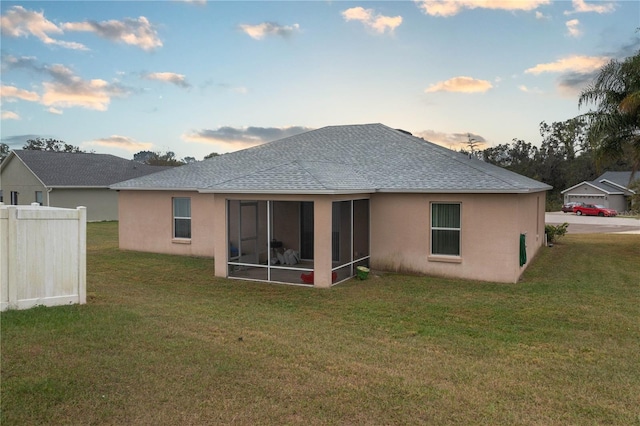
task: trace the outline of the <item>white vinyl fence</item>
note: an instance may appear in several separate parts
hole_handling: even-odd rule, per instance
[[[30,206],[10,206],[0,204],[0,310],[15,309],[26,309],[39,305],[51,306],[86,303],[86,207],[70,209],[43,207],[35,203]]]

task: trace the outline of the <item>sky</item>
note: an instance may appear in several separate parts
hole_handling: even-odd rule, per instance
[[[230,152],[328,125],[382,123],[459,151],[471,137],[487,148],[521,139],[540,146],[539,124],[568,120],[590,109],[578,106],[579,93],[608,61],[635,55],[640,48],[640,1],[535,0],[331,1],[25,1],[1,1],[1,141],[18,150],[29,139],[40,137],[62,140],[84,150],[130,158],[138,151],[174,152],[177,158],[194,157],[200,161],[206,154]]]

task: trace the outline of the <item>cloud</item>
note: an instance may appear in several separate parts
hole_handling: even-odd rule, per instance
[[[341,13],[345,21],[351,21],[353,20],[362,22],[367,27],[381,34],[385,33],[387,31],[391,34],[402,22],[402,17],[400,16],[393,17],[375,13],[374,9],[365,9],[361,7],[353,7],[355,8],[346,9]]]
[[[473,9],[477,8],[497,10],[516,11],[529,11],[537,9],[540,6],[550,4],[552,0],[415,0],[418,6],[426,15],[446,17],[453,16],[465,9]]]
[[[585,73],[577,72],[569,72],[560,76],[557,81],[557,86],[560,93],[565,96],[570,97],[574,97],[580,94],[583,89],[595,79],[599,71],[600,70],[594,70],[594,71]]]
[[[4,120],[10,120],[8,119],[15,120],[20,120],[21,118],[18,114],[12,111],[8,111],[6,110],[1,112],[1,119]]]
[[[574,9],[571,11],[565,11],[564,14],[568,15],[576,13],[592,13],[590,12],[601,14],[610,13],[614,11],[616,6],[614,2],[609,2],[599,1],[596,3],[586,3],[585,0],[573,0],[572,3]]]
[[[41,96],[34,92],[18,91],[10,86],[5,93],[4,87],[2,93],[4,98],[6,92],[7,97],[33,101],[38,101],[45,106],[59,108],[79,107],[101,111],[107,110],[112,97],[128,96],[132,90],[116,83],[110,83],[101,79],[85,80],[78,76],[70,69],[61,64],[47,65],[40,65],[33,57],[24,57],[18,58],[6,55],[3,59],[2,67],[7,70],[20,68],[30,70],[48,76],[51,80],[42,83],[43,91]]]
[[[475,93],[483,93],[491,89],[493,86],[489,81],[474,79],[470,77],[461,76],[433,84],[426,89],[424,93],[431,93],[443,91],[448,92]]]
[[[143,15],[137,19],[127,18],[121,21],[113,20],[99,22],[90,20],[81,22],[70,22],[57,25],[44,17],[44,12],[38,12],[27,10],[21,6],[14,6],[1,16],[1,26],[3,35],[14,37],[21,37],[34,36],[46,44],[59,46],[70,49],[81,50],[89,50],[84,44],[53,39],[50,35],[62,35],[66,31],[74,31],[91,32],[103,38],[114,41],[136,46],[144,50],[153,50],[163,45],[154,26]]]
[[[44,71],[44,67],[38,64],[36,57],[28,57],[24,56],[20,57],[16,57],[11,55],[2,55],[2,71],[7,70],[7,71],[15,69],[27,69],[35,71],[40,72]]]
[[[186,81],[185,75],[169,72],[156,72],[154,73],[147,73],[142,75],[142,78],[149,80],[155,80],[170,83],[183,88],[188,88],[192,86]]]
[[[101,111],[106,111],[110,103],[112,97],[119,96],[125,96],[129,94],[128,90],[116,84],[111,84],[101,79],[84,80],[74,74],[72,70],[62,65],[57,64],[45,68],[49,75],[53,77],[53,82],[43,82],[44,91],[41,98],[42,105],[64,108],[79,107]]]
[[[248,89],[245,87],[241,86],[238,86],[229,88],[232,92],[239,94],[243,94],[243,95],[248,93]]]
[[[3,85],[0,88],[0,98],[6,101],[11,102],[17,100],[23,100],[32,102],[36,102],[40,100],[40,96],[35,92],[17,88],[13,86]]]
[[[63,113],[63,111],[55,108],[54,107],[50,107],[46,110],[50,113],[58,115],[62,115]]]
[[[299,31],[299,24],[294,24],[290,26],[286,26],[271,22],[266,22],[255,25],[243,24],[239,25],[239,29],[254,39],[260,40],[269,35],[278,36],[286,38]]]
[[[521,91],[525,93],[537,94],[541,94],[542,92],[540,89],[536,88],[528,88],[527,86],[523,85],[519,85],[518,88]]]
[[[633,56],[637,54],[638,50],[640,50],[640,36],[634,36],[629,42],[621,46],[614,52],[612,52],[610,56],[621,60],[630,56]],[[637,30],[636,33],[640,33]]]
[[[201,5],[205,5],[207,4],[207,0],[174,0],[174,1],[187,3],[192,4]]]
[[[568,20],[565,24],[567,28],[568,32],[568,35],[572,37],[578,37],[582,35],[582,32],[579,27],[581,22],[577,19]]]
[[[99,22],[90,20],[81,22],[72,22],[61,24],[64,30],[72,31],[91,32],[110,41],[119,42],[138,47],[146,51],[150,51],[163,46],[155,28],[146,17],[142,16],[137,19],[127,18],[121,21],[113,20]]]
[[[445,133],[429,129],[415,133],[414,136],[420,137],[433,143],[450,148],[466,148],[469,138],[470,137],[476,141],[479,147],[486,145],[486,141],[484,137],[473,133]]]
[[[70,49],[79,50],[88,50],[87,47],[80,43],[63,41],[52,38],[49,34],[62,35],[64,31],[55,24],[44,17],[44,12],[36,12],[27,10],[21,6],[13,6],[0,18],[1,34],[12,37],[23,37],[34,36],[44,43],[50,45],[55,45]]]
[[[297,126],[279,128],[275,127],[266,128],[262,127],[247,127],[237,128],[224,126],[214,130],[206,129],[188,132],[182,135],[182,139],[186,141],[217,145],[228,151],[237,150],[262,144],[271,141],[299,134],[308,131],[313,130],[312,128]]]
[[[553,73],[570,72],[589,73],[599,69],[609,61],[609,57],[597,56],[591,56],[574,55],[549,63],[539,64],[526,70],[525,73],[537,75],[548,72]]]
[[[234,93],[241,94],[243,95],[248,93],[249,89],[243,86],[233,86],[229,84],[223,83],[221,83],[217,85],[219,87]]]
[[[546,15],[545,15],[541,12],[540,11],[536,11],[535,14],[535,18],[539,20],[546,20],[550,19],[550,17]]]
[[[539,64],[524,71],[527,73],[537,75],[544,73],[556,73],[560,74],[557,81],[557,86],[560,93],[567,96],[574,96],[580,93],[585,86],[592,81],[603,66],[609,62],[610,58],[603,56],[600,57],[575,55],[560,59],[554,62],[543,64]]]
[[[88,145],[98,145],[111,148],[123,149],[128,151],[135,152],[142,150],[149,150],[153,147],[153,143],[141,142],[135,140],[135,139],[125,136],[117,135],[113,135],[106,138],[101,138],[90,141],[83,144]]]

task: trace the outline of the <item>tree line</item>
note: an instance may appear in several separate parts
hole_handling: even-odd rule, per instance
[[[538,146],[520,139],[513,139],[511,143],[502,144],[482,150],[476,150],[478,142],[469,135],[468,154],[485,161],[548,184],[554,188],[547,193],[547,204],[550,209],[557,209],[562,202],[561,191],[580,182],[592,180],[604,171],[632,170],[632,178],[640,166],[640,49],[635,55],[620,61],[612,60],[601,69],[592,83],[583,90],[578,100],[579,108],[593,103],[595,109],[579,116],[565,121],[548,124],[544,121],[540,123],[541,142]],[[176,158],[174,152],[141,151],[133,155],[133,160],[152,165],[176,166],[196,162],[194,157]],[[80,148],[55,139],[36,138],[28,140],[23,148],[59,152],[82,152]],[[0,143],[0,162],[10,153],[8,145]],[[203,158],[207,159],[220,155],[214,152]]]
[[[638,190],[635,198],[640,198],[640,182],[636,173],[640,167],[640,49],[635,55],[622,60],[612,60],[601,69],[592,83],[583,90],[578,100],[578,106],[583,107],[593,103],[595,109],[579,116],[562,122],[555,122],[550,125],[543,121],[540,125],[541,142],[540,147],[519,139],[513,139],[512,143],[502,144],[476,152],[471,145],[469,154],[491,163],[553,186],[552,190],[547,193],[547,209],[557,209],[562,202],[561,191],[580,182],[593,180],[604,171],[632,171],[630,185]]]
[[[550,185],[554,188],[547,192],[547,205],[550,210],[558,210],[562,202],[561,191],[583,181],[592,181],[604,171],[628,171],[633,169],[632,156],[627,152],[620,156],[599,157],[598,147],[589,140],[589,121],[584,115],[564,121],[548,124],[544,121],[540,123],[540,133],[542,140],[539,147],[521,139],[513,139],[511,143],[502,144],[475,152],[475,156],[485,161]]]
[[[161,166],[178,166],[193,163],[197,161],[194,157],[188,156],[181,159],[177,158],[174,152],[170,151],[163,152],[157,151],[141,151],[133,155],[133,160],[145,164]],[[79,147],[67,143],[63,141],[51,138],[34,138],[26,141],[22,148],[24,150],[36,150],[54,152],[81,153],[86,152]],[[0,163],[6,158],[10,152],[9,146],[4,143],[0,143]],[[213,152],[203,158],[206,159],[221,155]]]

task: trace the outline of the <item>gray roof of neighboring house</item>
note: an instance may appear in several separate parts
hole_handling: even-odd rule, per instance
[[[619,194],[623,194],[623,189],[617,186],[609,184],[605,182],[595,181],[593,181],[588,183],[611,194],[615,193]]]
[[[545,191],[552,187],[501,168],[453,151],[380,124],[329,126],[170,170],[110,186],[115,189],[167,190],[172,189],[187,189],[205,192],[293,193],[380,192],[494,192],[516,193]]]
[[[40,180],[46,187],[107,187],[118,182],[147,175],[168,169],[169,167],[152,166],[144,164],[107,154],[57,152],[33,150],[15,150],[11,153],[19,158]],[[2,164],[8,164],[9,157]]]
[[[586,184],[610,194],[617,194],[630,195],[634,193],[633,191],[628,188],[632,172],[630,171],[609,171],[592,181],[584,181],[562,191],[562,194],[566,193],[582,185]],[[633,181],[640,179],[637,173]]]
[[[608,171],[603,174],[594,181],[601,182],[604,180],[614,183],[624,188],[628,188],[629,186],[632,173],[631,171]],[[640,178],[640,172],[634,175],[634,181]]]

